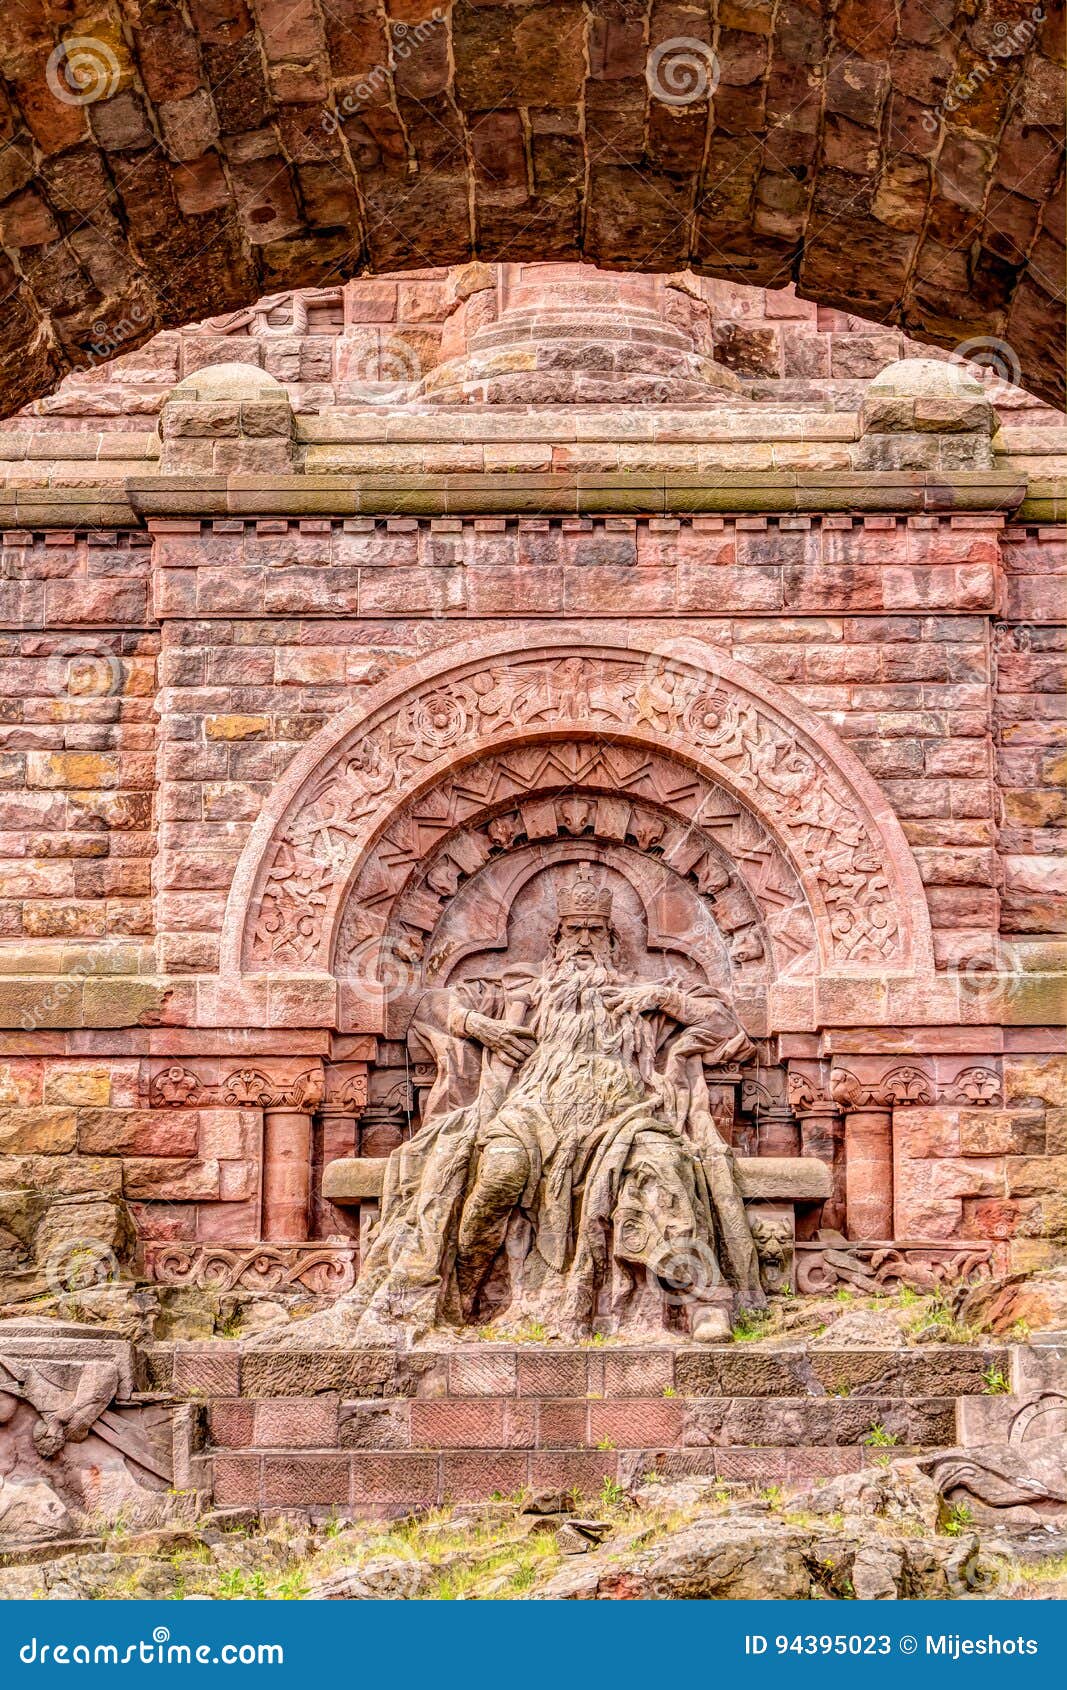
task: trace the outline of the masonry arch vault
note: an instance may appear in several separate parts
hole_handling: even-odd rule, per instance
[[[590,859],[634,905],[645,947],[728,987],[759,1033],[814,1025],[816,991],[831,982],[878,1002],[887,980],[915,986],[932,976],[932,947],[924,889],[903,832],[879,787],[834,732],[782,690],[704,643],[685,638],[652,644],[624,630],[534,628],[521,646],[510,633],[425,658],[375,688],[310,741],[279,784],[251,831],[232,885],[223,931],[222,970],[231,996],[288,980],[290,1000],[330,1006],[321,1013],[343,1032],[388,1032],[400,1025],[412,995],[508,948],[513,916],[532,881]],[[523,923],[532,932],[539,918],[533,905]]]
[[[796,283],[803,297],[903,328],[910,336],[950,348],[983,335],[1004,338],[1021,361],[1023,383],[1055,404],[1062,401],[1062,8],[1017,0],[946,0],[937,6],[726,6],[707,0],[678,9],[612,0],[415,0],[401,9],[304,5],[104,0],[85,18],[56,7],[17,8],[4,27],[0,67],[5,80],[5,168],[0,194],[4,314],[0,329],[0,402],[7,414],[54,387],[67,371],[134,348],[153,334],[284,289],[471,260],[584,260],[605,268],[695,272],[771,289]]]

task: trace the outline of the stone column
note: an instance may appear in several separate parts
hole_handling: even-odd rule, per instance
[[[272,1243],[302,1243],[308,1240],[312,1150],[312,1119],[310,1113],[293,1109],[267,1109],[264,1115],[264,1145],[262,1211],[262,1230],[265,1241]]]
[[[793,1111],[787,1104],[770,1106],[760,1111],[758,1126],[758,1147],[760,1156],[794,1157],[799,1153],[799,1141],[798,1124]]]
[[[870,1107],[849,1110],[845,1118],[845,1172],[846,1234],[851,1241],[887,1240],[893,1237],[893,1188],[892,1111],[887,1108]]]
[[[800,1155],[820,1159],[831,1171],[834,1184],[833,1195],[823,1204],[820,1222],[822,1227],[844,1230],[846,1209],[845,1179],[841,1140],[842,1136],[841,1116],[836,1104],[828,1098],[814,1099],[796,1106],[800,1138]]]

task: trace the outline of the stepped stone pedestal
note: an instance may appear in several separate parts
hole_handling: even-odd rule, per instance
[[[477,1343],[441,1351],[259,1349],[216,1343],[150,1351],[148,1370],[159,1386],[190,1392],[203,1403],[215,1505],[388,1516],[455,1502],[486,1500],[528,1488],[598,1493],[606,1479],[633,1486],[649,1472],[672,1478],[701,1475],[762,1485],[796,1485],[860,1469],[883,1452],[880,1426],[898,1454],[951,1446],[961,1438],[961,1403],[981,1395],[987,1369],[1011,1370],[1009,1349],[1001,1344],[892,1350],[796,1349],[765,1351],[740,1345],[699,1347],[553,1346]]]

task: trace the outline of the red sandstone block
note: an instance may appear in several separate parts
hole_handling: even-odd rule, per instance
[[[338,1435],[338,1397],[329,1395],[261,1400],[254,1404],[254,1441],[256,1445],[269,1448],[325,1448],[337,1443]]]
[[[618,1457],[615,1452],[590,1450],[572,1450],[568,1451],[534,1453],[530,1463],[530,1483],[535,1490],[542,1489],[573,1491],[585,1496],[595,1496],[600,1490],[605,1478],[614,1478],[618,1470]]]
[[[503,1405],[498,1399],[443,1399],[417,1400],[412,1403],[411,1431],[413,1445],[422,1448],[477,1448],[483,1446],[499,1446],[504,1442],[503,1427]]]
[[[584,1353],[543,1351],[520,1353],[517,1359],[517,1389],[520,1396],[547,1397],[551,1396],[574,1397],[584,1396],[587,1390],[587,1358]]]
[[[511,1497],[529,1484],[529,1457],[525,1454],[488,1449],[469,1454],[446,1454],[442,1459],[441,1497],[443,1501],[459,1502],[490,1499],[494,1494]]]
[[[106,1108],[90,1108],[78,1111],[78,1148],[84,1154],[122,1154],[171,1158],[196,1156],[198,1147],[199,1117],[195,1111],[123,1111]]]
[[[536,1444],[539,1449],[565,1449],[585,1446],[588,1442],[588,1419],[590,1404],[584,1398],[576,1400],[552,1399],[538,1403]]]
[[[258,1505],[260,1499],[260,1458],[255,1455],[216,1454],[212,1459],[213,1495],[216,1506]]]
[[[236,1349],[228,1350],[213,1343],[210,1347],[177,1348],[175,1352],[173,1378],[176,1391],[214,1396],[235,1396],[239,1394],[239,1353]]]
[[[767,1484],[785,1482],[785,1451],[781,1449],[718,1448],[715,1452],[715,1471],[717,1476],[727,1481],[748,1482]]]
[[[509,1449],[533,1449],[537,1443],[537,1404],[535,1399],[506,1399],[503,1404],[504,1443]]]
[[[603,1394],[608,1398],[662,1396],[663,1391],[673,1387],[674,1377],[673,1353],[667,1352],[619,1351],[606,1351],[603,1357]]]
[[[782,610],[786,601],[783,596],[782,571],[777,565],[768,566],[724,567],[683,560],[678,566],[677,607],[678,612],[721,612],[726,608],[739,613]]]
[[[513,1350],[505,1353],[460,1352],[452,1354],[449,1360],[449,1391],[454,1396],[486,1396],[513,1395],[516,1387],[516,1358]]]
[[[144,621],[147,613],[147,589],[139,582],[98,580],[51,581],[47,588],[47,612],[49,621],[60,624],[71,622],[130,624],[136,625]]]
[[[254,1431],[254,1405],[249,1401],[242,1399],[215,1401],[210,1406],[208,1415],[210,1440],[213,1444],[229,1448],[248,1448],[255,1442]]]
[[[823,1478],[830,1478],[860,1470],[864,1463],[864,1452],[856,1447],[832,1448],[810,1447],[797,1447],[785,1450],[785,1464],[786,1482],[791,1486],[803,1486]]]
[[[346,1455],[303,1455],[287,1454],[263,1457],[260,1497],[264,1505],[292,1505],[333,1504],[348,1506],[350,1493],[350,1462]]]
[[[563,569],[565,610],[569,614],[593,613],[660,614],[673,610],[675,602],[675,570],[650,567],[641,569],[628,565],[574,564]]]
[[[620,1475],[624,1483],[638,1485],[644,1482],[646,1473],[654,1471],[664,1479],[682,1479],[694,1477],[714,1477],[717,1473],[717,1450],[710,1448],[627,1452],[620,1457]]]
[[[397,1504],[409,1506],[434,1506],[439,1499],[438,1459],[436,1455],[402,1452],[384,1452],[380,1453],[356,1454],[352,1457],[352,1502],[355,1507]]]
[[[385,569],[363,569],[360,574],[359,597],[359,611],[362,616],[462,611],[465,607],[465,571],[451,568],[432,569],[422,568],[408,569],[393,567]]]
[[[638,1448],[660,1444],[671,1445],[681,1441],[682,1421],[682,1404],[678,1401],[661,1397],[657,1399],[632,1398],[618,1401],[592,1401],[589,1406],[589,1442],[594,1446],[606,1440],[621,1448]]]
[[[240,1244],[256,1236],[261,1207],[255,1197],[244,1202],[209,1202],[198,1205],[197,1213],[196,1236],[201,1242],[219,1244]]]
[[[468,609],[472,615],[529,614],[547,614],[563,610],[563,579],[559,570],[542,570],[520,565],[516,567],[468,568],[467,573],[467,595]]]

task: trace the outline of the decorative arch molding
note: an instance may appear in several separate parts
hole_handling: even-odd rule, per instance
[[[488,770],[527,748],[585,744],[594,755],[634,756],[678,771],[677,789],[695,788],[699,797],[674,809],[691,828],[705,829],[726,797],[765,837],[798,885],[815,927],[818,974],[869,982],[889,977],[916,982],[933,975],[932,946],[924,888],[900,824],[874,780],[826,724],[775,684],[690,637],[656,644],[622,626],[532,627],[519,647],[512,632],[423,659],[382,683],[320,732],[295,759],[251,830],[230,890],[223,931],[222,974],[230,982],[283,975],[331,980],[336,972],[339,935],[353,889],[393,827],[407,825],[415,855],[429,855],[448,826],[494,807],[484,788]],[[445,792],[462,792],[464,815],[449,816]]]
[[[816,923],[801,886],[778,844],[735,799],[668,755],[624,744],[566,740],[507,747],[466,766],[397,811],[354,877],[341,919],[332,967],[342,987],[342,1027],[362,1031],[368,994],[381,982],[394,1020],[402,1004],[425,985],[437,984],[460,952],[500,948],[507,925],[517,857],[538,864],[594,856],[640,884],[648,939],[654,950],[687,950],[686,938],[720,958],[732,996],[751,1005],[750,1019],[763,1023],[767,987],[780,978],[806,979],[817,970]],[[266,961],[277,943],[277,935],[260,929],[256,935]],[[280,933],[292,928],[279,908]]]

